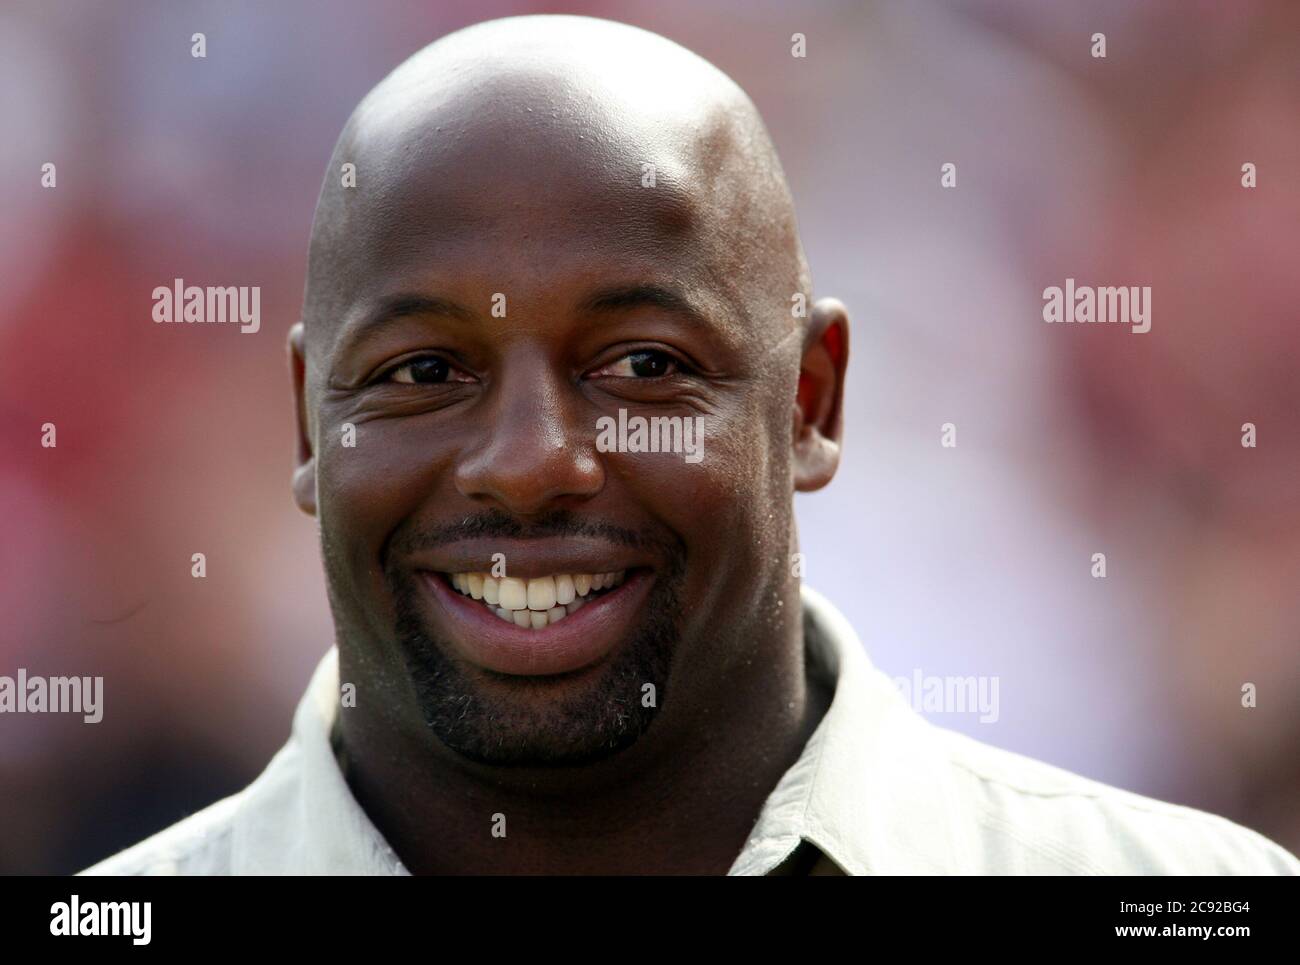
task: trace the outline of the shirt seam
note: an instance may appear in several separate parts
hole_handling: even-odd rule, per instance
[[[1095,876],[1104,875],[1104,868],[1090,860],[1086,854],[1049,838],[1031,838],[1023,836],[1013,824],[985,806],[979,805],[979,823],[987,829],[1001,833],[1014,840],[1029,851],[1058,860],[1075,871]],[[1007,868],[1006,873],[1014,874],[1025,873],[1018,870]]]
[[[986,774],[966,763],[949,756],[951,763],[986,785],[1001,787],[1021,795],[1038,798],[1072,798],[1111,803],[1126,809],[1156,816],[1171,817],[1200,824],[1227,824],[1253,834],[1259,834],[1251,829],[1210,812],[1198,811],[1185,805],[1153,799],[1149,802],[1141,799],[1141,795],[1119,788],[1043,790],[1029,788],[1012,781]],[[1130,794],[1138,800],[1129,799]]]

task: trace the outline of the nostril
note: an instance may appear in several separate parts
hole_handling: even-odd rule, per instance
[[[604,489],[605,473],[603,463],[595,458],[591,449],[594,427],[587,433],[548,434],[540,431],[524,434],[512,431],[508,437],[497,435],[481,449],[464,453],[455,470],[455,484],[458,491],[468,499],[480,502],[492,501],[506,511],[519,516],[536,515],[559,504],[589,499]]]

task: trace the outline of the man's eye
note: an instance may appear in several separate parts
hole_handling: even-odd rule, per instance
[[[469,382],[474,380],[443,358],[436,356],[421,356],[389,370],[386,381],[405,384],[434,384],[450,382]]]
[[[675,358],[664,352],[652,350],[638,350],[624,356],[613,363],[592,373],[595,376],[627,378],[653,378],[678,373],[683,367]]]

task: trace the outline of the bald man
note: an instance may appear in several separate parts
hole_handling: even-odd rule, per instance
[[[298,428],[294,500],[317,520],[336,636],[295,715],[291,739],[251,786],[92,868],[91,873],[645,873],[732,874],[1298,872],[1296,858],[1253,832],[1209,814],[1126,794],[926,723],[876,668],[834,606],[800,583],[791,495],[827,485],[839,461],[849,322],[839,301],[810,298],[812,287],[782,169],[754,105],[734,82],[686,49],[637,28],[574,16],[496,20],[449,35],[408,59],[364,98],[347,123],[331,159],[312,230],[304,310],[289,339]]]

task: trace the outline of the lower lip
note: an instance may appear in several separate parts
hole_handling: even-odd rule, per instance
[[[486,605],[453,589],[441,575],[423,571],[420,576],[442,612],[449,642],[461,656],[478,666],[502,674],[522,676],[545,676],[579,671],[601,660],[628,636],[640,614],[652,579],[647,570],[630,571],[622,585],[596,598],[563,619],[538,630],[522,628],[497,616]]]

